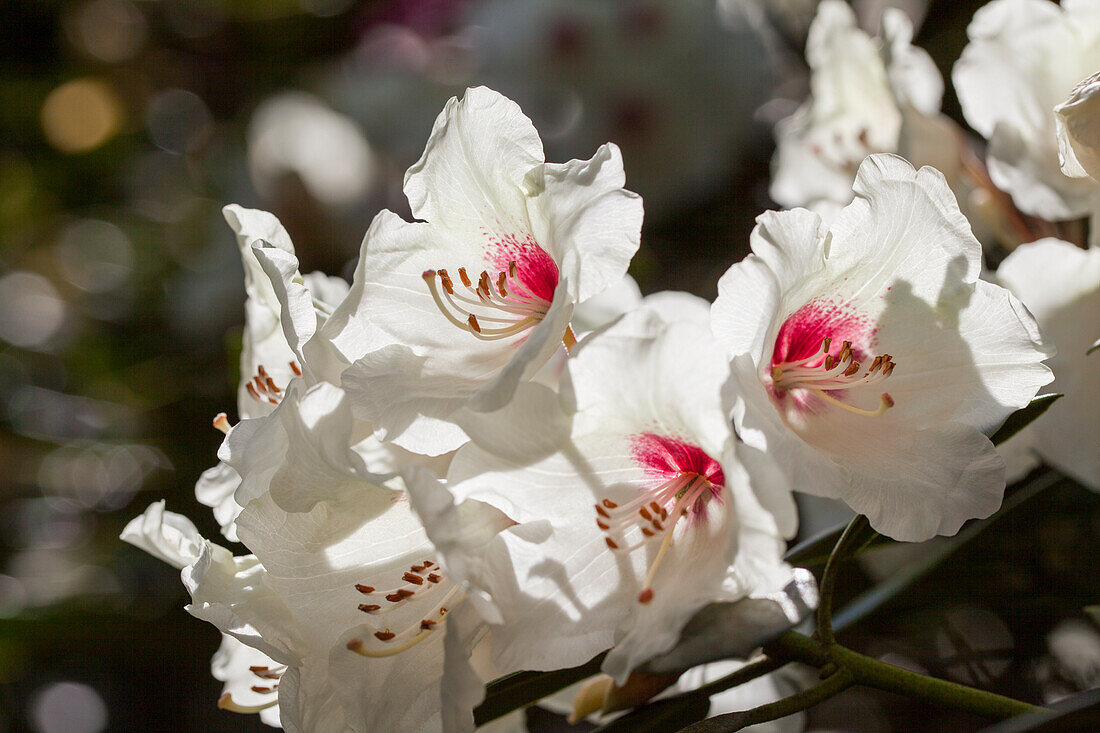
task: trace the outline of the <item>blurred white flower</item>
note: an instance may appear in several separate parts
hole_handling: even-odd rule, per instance
[[[724,274],[712,312],[714,330],[733,358],[733,387],[738,403],[734,415],[739,434],[749,444],[769,452],[791,475],[792,485],[809,493],[842,498],[856,511],[867,515],[874,529],[897,539],[916,542],[940,534],[954,534],[966,519],[988,516],[1000,506],[1005,483],[1004,464],[983,432],[994,429],[1011,411],[1024,406],[1051,377],[1033,318],[1007,290],[978,280],[982,252],[941,173],[930,168],[915,169],[896,155],[871,155],[860,168],[854,186],[856,197],[828,228],[810,211],[769,212],[761,216],[751,238],[753,254]]]
[[[248,165],[253,182],[260,194],[270,198],[274,196],[283,177],[289,174],[297,175],[311,195],[322,203],[333,207],[360,203],[374,184],[376,175],[374,155],[366,139],[355,122],[331,109],[320,100],[304,92],[286,92],[265,101],[255,109],[249,125],[247,140]]]
[[[987,163],[993,183],[1010,194],[1020,211],[1052,221],[1083,217],[1095,209],[1096,184],[1069,177],[1061,172],[1054,107],[1067,98],[1079,81],[1100,69],[1100,5],[1090,0],[1064,0],[1061,6],[1048,0],[994,0],[978,10],[968,28],[969,42],[953,70],[953,81],[967,122],[989,141]]]
[[[874,39],[858,27],[853,9],[841,0],[826,0],[819,5],[807,40],[806,56],[812,72],[810,100],[776,126],[777,149],[770,195],[784,207],[807,206],[828,218],[852,199],[852,185],[858,165],[870,153],[923,151],[937,148],[942,134],[933,122],[938,117],[943,89],[942,79],[929,54],[911,44],[913,29],[909,18],[899,10],[887,9],[882,16],[882,40]],[[924,138],[931,137],[937,142],[928,146]],[[902,140],[903,130],[913,139]]]
[[[1019,444],[1030,448],[1050,464],[1091,488],[1100,492],[1100,353],[1087,354],[1100,335],[1100,248],[1093,247],[1086,250],[1056,239],[1045,239],[1018,247],[997,269],[997,279],[1017,296],[1034,315],[1047,341],[1058,350],[1049,361],[1056,380],[1043,391],[1065,394],[1048,411],[1006,445]]]
[[[1059,150],[1059,159],[1063,173],[1074,178],[1090,177],[1094,180],[1100,180],[1100,71],[1081,81],[1073,90],[1068,98],[1054,108]]]

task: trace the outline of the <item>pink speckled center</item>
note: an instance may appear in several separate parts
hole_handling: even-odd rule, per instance
[[[492,266],[499,271],[509,271],[509,262],[516,261],[516,277],[530,294],[551,303],[559,280],[558,268],[552,257],[529,236],[524,234],[522,240],[516,235],[512,234],[496,240],[488,258]]]
[[[822,342],[826,337],[831,338],[830,352],[834,357],[839,355],[843,341],[850,341],[857,360],[863,359],[872,341],[875,329],[869,318],[848,308],[825,301],[811,301],[787,318],[778,332],[772,354],[772,366],[809,359],[820,352],[821,358],[807,366],[818,366],[826,355],[821,352]]]
[[[650,475],[665,481],[687,474],[696,474],[703,477],[714,486],[713,492],[717,497],[718,491],[725,483],[724,475],[720,464],[699,447],[676,438],[649,433],[642,433],[631,436],[633,456],[640,466]]]

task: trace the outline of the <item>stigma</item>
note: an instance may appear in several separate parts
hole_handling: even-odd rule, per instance
[[[547,313],[551,305],[550,300],[524,285],[519,276],[516,260],[510,260],[505,268],[492,277],[486,269],[474,283],[463,266],[457,270],[462,286],[457,288],[446,269],[426,270],[422,275],[438,308],[451,324],[481,340],[492,341],[513,337],[537,325]]]
[[[895,404],[889,393],[881,393],[878,407],[873,410],[856,407],[834,396],[831,392],[872,385],[883,381],[890,377],[896,367],[891,354],[876,355],[867,367],[857,359],[851,341],[844,341],[838,354],[834,357],[830,352],[833,342],[829,336],[822,340],[820,349],[808,357],[773,364],[770,375],[775,392],[779,395],[795,389],[807,390],[832,405],[861,416],[870,417],[879,417]]]

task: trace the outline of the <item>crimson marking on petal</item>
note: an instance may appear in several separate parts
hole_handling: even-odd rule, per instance
[[[631,436],[633,457],[648,475],[667,480],[685,474],[698,474],[717,487],[725,486],[724,474],[719,463],[708,455],[702,448],[677,438],[649,433],[642,433]]]
[[[831,353],[832,343],[837,340],[848,340],[850,349],[852,344],[862,345],[856,352],[856,358],[864,358],[863,349],[872,345],[874,330],[871,319],[856,312],[846,304],[838,305],[822,299],[808,303],[787,318],[777,334],[772,356],[773,366],[784,362],[801,361],[813,357],[821,351],[823,339],[830,338],[825,354]]]
[[[508,234],[494,239],[495,249],[489,253],[488,261],[497,269],[502,270],[506,269],[532,296],[551,302],[559,281],[559,271],[555,260],[529,235]]]

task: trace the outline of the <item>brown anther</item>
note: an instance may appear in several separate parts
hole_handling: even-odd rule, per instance
[[[470,314],[468,319],[468,323],[471,330],[477,333],[481,333],[481,328],[475,315],[474,314]]]
[[[409,567],[411,571],[417,573],[423,572],[427,567],[420,565],[413,565]]]
[[[852,361],[849,367],[843,372],[843,376],[850,377],[855,375],[859,371],[860,367],[860,362],[856,361]]]
[[[613,550],[618,550],[618,545],[609,537],[605,537],[605,541],[608,547]]]
[[[506,275],[503,271],[499,273],[497,280],[497,289],[499,293],[502,298],[507,298],[508,294],[505,285],[506,279]]]
[[[508,262],[508,269],[510,277],[516,278],[517,274],[517,262],[514,260]]]
[[[257,366],[257,372],[260,377],[266,380],[269,376],[266,370],[262,364]]]
[[[292,371],[296,376],[301,377],[303,374],[302,370],[296,362],[292,360],[288,363]]]
[[[872,373],[882,366],[883,362],[883,356],[876,356],[872,363],[868,373]]]
[[[831,337],[824,337],[822,344],[822,349],[824,353],[828,353],[831,347]]]
[[[382,606],[375,604],[361,604],[357,606],[359,611],[366,613],[370,613],[379,610]]]
[[[437,624],[437,622],[425,619],[420,622],[420,628],[423,630],[432,630]]]
[[[883,376],[887,377],[891,375],[895,365],[892,361],[884,368],[883,372]]]
[[[824,370],[831,370],[835,365],[832,355],[827,355],[824,360]]]
[[[610,509],[614,509],[618,507],[617,503],[616,503],[606,498],[602,500],[602,505]]]
[[[424,560],[426,561],[422,561],[421,565],[425,568],[426,568],[430,567],[434,565],[434,562],[430,560]]]
[[[355,589],[363,594],[370,594],[375,592],[375,588],[371,586],[360,584],[355,584]]]
[[[656,519],[652,521],[652,526],[658,531],[663,531],[663,527]],[[667,518],[667,513],[666,516],[661,518]]]
[[[653,537],[655,534],[655,532],[645,527],[644,527],[640,529],[644,536],[649,537]]]
[[[374,636],[381,641],[389,641],[393,639],[396,635],[388,630],[380,632],[375,632]]]
[[[598,515],[605,518],[610,518],[609,513],[603,508],[598,504],[594,506]]]
[[[649,508],[655,513],[659,513],[662,511],[662,507],[654,501],[650,503]]]
[[[662,508],[660,513],[660,517],[662,521],[667,519],[668,515],[668,511],[664,508]]]
[[[453,294],[454,290],[453,283],[445,269],[440,269],[438,273],[441,283],[448,294]]]
[[[265,382],[269,392],[275,394],[279,394],[282,390],[277,387],[273,379],[269,376],[265,378]]]
[[[266,666],[250,666],[249,671],[255,674],[258,674],[262,672],[266,672],[269,668]]]
[[[441,617],[447,614],[449,610],[445,607],[440,607],[440,609],[439,613]]]
[[[395,603],[402,601],[406,598],[399,592],[395,592],[386,595],[385,598],[388,602]]]
[[[597,520],[596,522],[598,527],[602,530],[606,531],[610,529],[610,526],[607,524],[598,519]]]
[[[654,518],[647,508],[644,506],[639,509],[639,513],[646,521],[650,521]]]
[[[260,694],[269,693],[273,691],[271,687],[257,686],[252,686],[251,689],[252,691]]]
[[[648,604],[652,600],[654,593],[652,588],[647,587],[640,592],[638,596],[638,602],[644,604]]]
[[[405,581],[417,585],[422,585],[424,582],[424,578],[418,575],[408,572],[407,572],[401,577]]]
[[[434,573],[427,575],[427,580],[431,583],[435,584],[440,582],[442,579],[442,577]]]
[[[252,378],[252,382],[255,386],[260,392],[266,392],[266,386],[262,379],[257,375]]]
[[[472,283],[466,271],[465,267],[460,267],[458,271],[461,280],[466,287],[470,287]]]
[[[404,598],[412,597],[415,594],[414,591],[402,588],[397,590],[396,593]]]
[[[251,381],[246,384],[246,389],[253,398],[257,400],[263,400]]]

